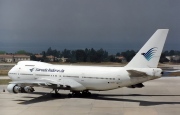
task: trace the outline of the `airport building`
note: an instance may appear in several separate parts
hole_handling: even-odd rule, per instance
[[[122,63],[126,63],[127,61],[125,57],[123,56],[116,56],[115,59],[117,59],[121,60]]]
[[[0,57],[0,62],[11,63],[13,62],[17,62],[25,60],[30,60],[30,56],[26,55],[22,55],[10,54],[1,54]]]
[[[68,58],[63,58],[65,57],[60,58],[54,57],[56,56],[48,55],[50,56],[46,56],[46,59],[50,62],[58,61],[62,62],[66,62]],[[38,54],[36,55],[35,56],[37,60],[42,60],[43,56],[43,55]]]
[[[180,56],[178,55],[174,55],[172,56],[166,56],[166,57],[169,61],[170,62],[179,62],[180,60]]]
[[[51,55],[50,56],[46,56],[46,58],[51,62],[53,62],[58,58]],[[43,57],[43,55],[38,54],[34,56],[39,60],[41,60]]]

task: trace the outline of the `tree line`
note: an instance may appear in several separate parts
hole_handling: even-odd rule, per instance
[[[83,50],[84,49],[72,50],[64,49],[63,51],[59,51],[50,47],[46,50],[48,51],[43,51],[40,53],[42,56],[42,58],[36,58],[35,54],[27,52],[23,50],[18,51],[14,54],[23,54],[30,55],[31,59],[31,60],[42,61],[48,62],[47,56],[51,56],[50,55],[54,56],[54,61],[60,61],[59,59],[63,57],[65,58],[69,58],[65,61],[68,62],[74,63],[79,62],[98,62],[96,63],[105,62],[122,62],[122,60],[115,57],[122,56],[126,59],[127,63],[128,62],[135,56],[137,52],[133,50],[129,50],[119,53],[121,52],[116,53],[116,55],[112,55],[110,54],[105,50],[101,48],[101,49],[96,50],[92,48],[91,49],[87,49],[87,48]],[[171,51],[166,51],[162,52],[160,60],[161,63],[170,61],[165,57],[168,56],[172,56],[176,55],[180,56],[180,51],[170,50]],[[0,54],[5,53],[4,51],[0,51]],[[176,60],[176,62],[180,62],[180,58],[179,60]]]
[[[69,58],[65,61],[68,62],[74,63],[79,62],[108,62],[112,60],[113,60],[111,56],[109,56],[107,51],[102,49],[96,50],[92,48],[91,49],[87,49],[87,48],[84,50],[80,49],[76,50],[71,50],[65,49],[62,51],[57,51],[56,49],[52,49],[51,47],[46,50],[48,51],[43,51],[42,50],[41,55],[43,55],[43,59],[41,60],[47,61],[46,58],[46,56],[52,55],[53,56],[58,58],[56,59],[64,57],[65,58]],[[54,59],[56,60],[54,61],[60,61],[58,60]],[[32,56],[33,58],[36,56]]]
[[[116,55],[112,55],[110,54],[105,50],[101,48],[101,49],[96,50],[92,48],[90,49],[86,48],[83,50],[84,49],[72,50],[64,49],[63,51],[59,51],[50,47],[50,48],[47,49],[47,51],[42,51],[40,54],[44,56],[41,58],[36,58],[35,54],[31,55],[31,60],[42,61],[48,62],[47,56],[53,55],[52,56],[56,57],[55,61],[59,61],[58,59],[63,57],[65,58],[69,58],[65,61],[68,62],[74,63],[79,62],[98,62],[96,63],[105,62],[122,62],[122,60],[115,57],[119,56],[123,56],[129,62],[136,53],[134,50],[129,50],[125,52],[117,53]]]
[[[87,49],[87,48],[83,50],[84,49],[72,50],[64,49],[63,51],[59,51],[50,47],[50,48],[47,49],[47,51],[42,51],[41,54],[43,57],[44,61],[49,61],[47,60],[46,60],[46,56],[51,55],[55,57],[60,58],[65,57],[63,58],[68,58],[67,61],[68,62],[74,63],[79,62],[112,62],[122,62],[122,60],[115,57],[122,56],[126,59],[127,63],[128,62],[135,56],[137,52],[133,50],[128,50],[123,52],[119,52],[114,55],[109,54],[106,50],[102,49],[96,50],[92,48],[91,49]],[[163,51],[161,56],[160,61],[161,63],[170,61],[166,58],[166,56],[170,56],[179,55],[180,57],[180,51],[171,50],[169,51]],[[60,60],[56,60],[54,61],[58,61]],[[180,60],[179,61],[180,63]]]

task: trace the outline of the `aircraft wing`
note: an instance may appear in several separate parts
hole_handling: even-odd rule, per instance
[[[42,85],[47,86],[52,85],[51,81],[45,80],[21,80],[19,81],[13,81],[9,83],[14,84],[22,84],[33,85],[31,86],[36,85],[40,85],[38,86]]]
[[[29,80],[13,81],[9,83],[13,84],[28,85],[35,86],[39,86],[52,88],[65,89],[81,90],[87,89],[83,86],[83,85],[76,81],[72,79],[63,79],[59,81],[56,81],[48,79],[39,79],[35,80]]]

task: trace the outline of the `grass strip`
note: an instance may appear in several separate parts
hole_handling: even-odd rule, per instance
[[[8,75],[8,71],[10,70],[0,70],[0,76],[7,76]]]
[[[9,84],[9,82],[13,81],[10,79],[0,79],[0,85],[4,85]]]

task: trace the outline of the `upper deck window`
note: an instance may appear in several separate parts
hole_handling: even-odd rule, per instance
[[[24,65],[27,66],[36,66],[34,65]]]

